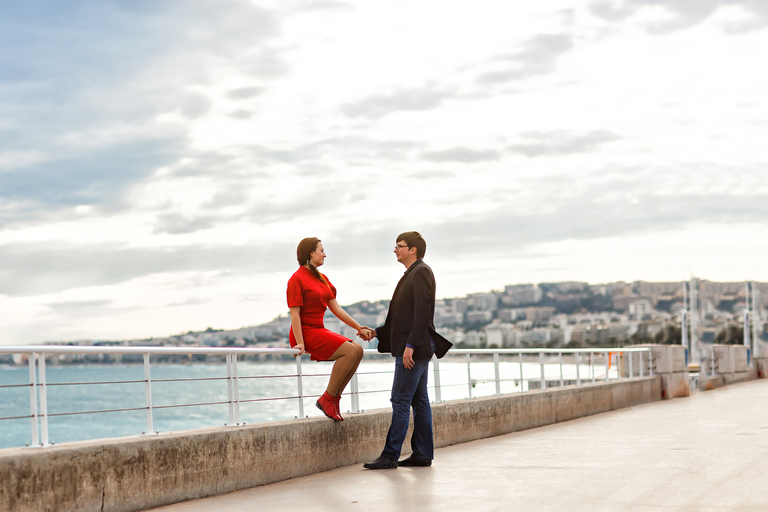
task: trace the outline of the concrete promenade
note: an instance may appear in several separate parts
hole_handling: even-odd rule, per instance
[[[735,384],[685,398],[656,402],[495,437],[438,449],[432,468],[403,468],[381,471],[365,470],[358,464],[251,489],[152,509],[167,512],[279,510],[283,511],[338,510],[407,511],[411,510],[524,511],[552,510],[573,511],[650,511],[673,510],[698,511],[768,511],[768,379]]]

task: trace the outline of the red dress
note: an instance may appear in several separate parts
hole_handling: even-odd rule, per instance
[[[318,280],[308,268],[301,266],[288,281],[287,292],[287,300],[289,308],[299,306],[303,337],[306,352],[310,353],[312,360],[319,361],[328,360],[343,343],[352,340],[324,328],[323,318],[329,301],[336,298],[336,290],[324,274],[320,274],[325,278],[327,284]],[[292,326],[289,336],[290,344],[293,348],[297,345]]]

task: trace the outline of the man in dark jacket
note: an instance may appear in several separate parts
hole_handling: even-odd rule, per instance
[[[398,261],[407,268],[395,289],[384,325],[376,329],[374,335],[379,339],[378,352],[390,353],[397,359],[391,396],[392,408],[392,418],[384,449],[380,457],[363,465],[369,469],[389,469],[401,466],[430,466],[434,455],[432,416],[427,387],[429,361],[434,353],[439,359],[448,351],[452,344],[436,332],[434,326],[435,292],[435,279],[430,267],[422,261],[426,250],[426,242],[418,232],[413,231],[400,234],[396,240],[395,253]],[[412,453],[410,457],[398,462],[409,424],[410,407],[413,406],[414,428],[411,441]]]

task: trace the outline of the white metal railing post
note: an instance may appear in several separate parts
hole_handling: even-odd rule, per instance
[[[523,356],[522,352],[518,352],[519,358],[519,371],[520,381],[519,379],[520,392],[524,392],[523,383],[524,379],[523,370]]]
[[[546,385],[545,372],[544,353],[540,351],[539,355],[540,371],[540,386],[541,390],[545,390],[547,389]]]
[[[749,311],[747,308],[743,313],[743,343],[746,347],[747,351],[747,361],[748,367],[752,367],[752,357],[749,356],[752,354],[751,346],[749,324]],[[748,289],[748,283],[747,285],[747,291]],[[747,304],[749,301],[747,298]]]
[[[759,300],[760,288],[756,286],[756,282],[752,282],[752,337],[750,345],[750,351],[752,355],[752,359],[754,359],[754,355],[758,345],[758,326],[761,325]]]
[[[442,403],[441,389],[440,374],[439,365],[439,361],[436,355],[433,355],[432,362],[433,360],[433,368],[435,384],[435,403]]]
[[[606,372],[605,377],[605,381],[608,382],[610,381],[609,374],[611,361],[610,363],[611,353],[612,352],[605,352],[606,357],[605,360],[605,370]]]
[[[629,351],[628,355],[629,363],[629,379],[634,379],[633,358],[633,353]]]
[[[648,352],[649,354],[649,375],[652,376],[654,375],[653,370],[653,353],[652,349],[649,348]]]
[[[576,372],[577,386],[581,386],[580,369],[580,353],[576,352],[575,356],[576,364]]]
[[[622,378],[623,362],[623,352],[618,352],[616,353],[617,357],[617,380],[621,380]]]
[[[38,418],[37,395],[37,378],[36,365],[37,353],[31,353],[28,358],[30,386],[30,401],[31,423],[31,446],[37,446],[39,443]]]
[[[150,360],[150,354],[148,353],[143,354],[145,383],[145,401],[147,409],[147,434],[150,434],[154,432],[153,419],[152,396],[151,387]]]
[[[643,357],[643,353],[642,351],[638,353],[639,357],[639,374],[640,378],[644,378],[644,370]]]
[[[351,413],[360,413],[359,398],[359,390],[358,375],[356,371],[352,377],[350,382],[351,388]]]
[[[41,442],[42,446],[49,446],[48,425],[47,394],[47,389],[46,384],[47,382],[45,356],[44,352],[39,355],[39,373],[40,391],[41,435]]]
[[[745,309],[743,312],[743,344],[749,348],[750,344],[750,327],[749,310]],[[748,303],[748,298],[747,301]]]
[[[299,401],[299,418],[304,418],[304,406],[303,399],[304,401],[303,384],[302,372],[301,359],[301,355],[296,356],[297,368],[297,378]]]
[[[234,394],[235,406],[235,422],[238,426],[241,423],[240,418],[240,412],[239,389],[239,384],[237,366],[237,354],[232,354],[232,371],[234,380],[233,381],[233,390]]]
[[[497,396],[501,395],[500,378],[499,357],[499,353],[495,352],[493,355],[494,360],[495,376],[495,380],[496,394]]]
[[[715,352],[714,347],[711,353],[711,374],[712,376],[716,376],[716,369]]]
[[[224,424],[230,426],[234,425],[234,394],[233,390],[232,367],[232,354],[228,353],[225,358],[226,362],[227,380],[228,413],[229,417],[228,423]]]
[[[563,356],[562,352],[559,352],[559,359],[560,379],[560,387],[564,387],[563,365]]]
[[[593,356],[594,355],[591,351],[589,354],[589,362],[590,366],[591,380],[593,384],[596,382],[595,371]]]
[[[467,364],[467,376],[468,394],[468,398],[473,398],[472,393],[472,381],[471,377],[470,360],[470,355],[471,357],[470,353],[466,354]]]

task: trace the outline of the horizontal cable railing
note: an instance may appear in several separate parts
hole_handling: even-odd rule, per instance
[[[238,375],[238,356],[283,357],[299,354],[297,350],[286,348],[59,346],[0,346],[0,354],[16,354],[26,359],[29,380],[24,383],[0,383],[0,431],[4,422],[29,420],[29,446],[49,446],[49,418],[79,417],[86,415],[145,412],[144,434],[160,433],[155,428],[155,413],[166,410],[227,407],[226,426],[246,425],[241,418],[241,405],[295,401],[297,405],[295,418],[305,418],[305,399],[317,398],[322,392],[305,392],[305,383],[328,379],[329,373],[302,373],[302,357],[295,358],[296,371],[285,374]],[[645,346],[619,348],[553,349],[454,349],[442,361],[433,357],[433,381],[429,388],[435,402],[457,399],[568,386],[653,375],[652,351]],[[133,354],[142,356],[143,378],[65,382],[50,382],[46,361],[74,354],[98,354],[102,355]],[[391,365],[385,370],[366,367],[366,362],[381,355],[375,350],[366,348],[364,362],[353,377],[346,395],[349,400],[351,413],[361,412],[361,397],[381,408],[390,394],[389,383],[383,379],[392,375]],[[151,355],[199,355],[224,357],[226,375],[194,377],[176,376],[153,378],[165,365],[151,362]],[[122,385],[120,396],[107,395],[109,402],[106,407],[77,410],[49,410],[49,406],[60,407],[55,390],[78,386],[109,386]],[[11,401],[2,397],[2,393],[29,389],[29,414],[4,410]],[[185,386],[197,399],[192,401],[178,399],[160,403],[152,402],[156,398],[167,398],[158,388],[172,384]],[[241,396],[242,392],[255,393],[261,390],[250,385],[279,381],[280,391],[268,396]],[[143,392],[127,393],[125,386],[144,387]],[[188,387],[201,382],[205,387],[194,390]],[[209,421],[213,413],[205,413],[204,418]],[[93,394],[83,397],[88,404]],[[122,403],[130,398],[134,400],[133,404]],[[361,390],[360,380],[367,381]],[[226,399],[223,395],[224,388],[226,382]]]

